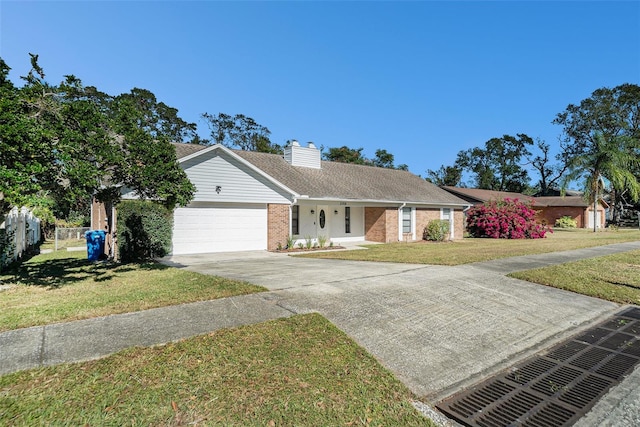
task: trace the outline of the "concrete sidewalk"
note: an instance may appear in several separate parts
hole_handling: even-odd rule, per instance
[[[130,347],[156,345],[207,333],[216,330],[263,322],[268,320],[291,316],[293,313],[278,306],[267,292],[208,301],[191,303],[90,319],[21,329],[0,333],[0,374],[3,374],[36,367],[96,359]]]
[[[609,255],[634,250],[640,250],[640,241],[636,241],[565,251],[506,258],[482,262],[467,264],[468,266],[475,267],[491,271],[496,273],[503,274],[560,264],[591,258]]]
[[[265,253],[223,255],[214,254],[174,259],[173,263],[194,271],[241,279],[268,287],[271,292],[175,306],[73,322],[55,324],[0,333],[0,374],[33,367],[98,358],[131,346],[160,344],[209,332],[213,330],[255,323],[300,313],[319,312],[344,331],[389,369],[419,397],[434,402],[476,382],[587,328],[620,309],[617,304],[506,277],[507,272],[636,249],[640,249],[640,241],[552,254],[526,256],[453,267],[308,259]],[[627,414],[628,395],[640,397],[639,385],[625,382],[625,393],[610,393],[604,420],[611,420],[614,412]],[[595,425],[604,424],[601,416]]]

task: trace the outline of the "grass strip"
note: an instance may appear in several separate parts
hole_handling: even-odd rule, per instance
[[[447,242],[428,242],[424,241],[407,243],[397,243],[366,245],[367,250],[333,251],[308,253],[300,256],[315,258],[424,264],[441,265],[457,265],[509,257],[570,250],[640,240],[640,231],[636,230],[602,231],[595,233],[591,231],[574,229],[575,230],[558,230],[543,239],[519,239],[515,240],[501,239],[486,239],[468,238]]]
[[[36,256],[19,266],[16,270],[0,275],[0,283],[9,287],[0,293],[0,331],[64,321],[76,320],[118,313],[130,312],[183,303],[215,299],[264,291],[264,288],[238,281],[205,275],[169,267],[158,263],[136,264],[92,263],[86,260],[86,253],[61,251]]]
[[[640,251],[632,251],[623,253],[588,259],[542,268],[508,274],[512,277],[536,283],[554,287],[623,304],[633,304],[640,305]]]
[[[343,426],[372,425],[433,426],[432,422],[419,414],[411,404],[412,394],[370,355],[319,314],[308,314],[232,329],[220,330],[207,335],[157,347],[130,349],[100,360],[25,371],[0,377],[0,421],[10,425],[156,425],[295,426]]]

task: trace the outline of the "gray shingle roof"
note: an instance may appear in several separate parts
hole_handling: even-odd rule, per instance
[[[172,143],[176,150],[176,157],[179,159],[185,157],[194,153],[202,150],[208,148],[207,146],[197,144],[179,143]]]
[[[534,206],[538,208],[545,207],[588,207],[590,204],[586,202],[582,196],[548,196],[534,197],[525,195],[521,193],[506,192],[489,190],[472,188],[467,188],[444,186],[442,188],[452,193],[464,198],[474,203],[483,203],[492,200],[499,200],[507,198],[533,202]]]
[[[322,161],[320,169],[292,166],[281,155],[237,150],[231,150],[240,157],[267,174],[277,181],[300,195],[305,195],[313,199],[356,200],[405,202],[422,204],[469,205],[465,201],[413,174],[406,171],[343,163]],[[188,144],[175,144],[178,159],[208,147]]]
[[[582,197],[580,196],[546,196],[542,197],[535,197],[535,206],[556,207],[587,207],[591,205]]]
[[[442,188],[453,194],[464,197],[473,202],[478,202],[483,203],[492,200],[500,200],[508,198],[511,199],[518,199],[522,201],[530,201],[534,199],[532,196],[528,196],[521,193],[500,191],[472,188],[467,188],[447,186],[443,186]]]

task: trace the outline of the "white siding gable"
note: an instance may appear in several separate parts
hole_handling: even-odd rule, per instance
[[[193,202],[229,202],[262,203],[277,203],[286,204],[290,203],[290,195],[266,178],[250,168],[231,155],[221,150],[213,150],[201,155],[182,162],[181,165],[190,180],[197,187]]]

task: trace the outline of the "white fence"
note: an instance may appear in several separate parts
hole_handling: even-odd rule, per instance
[[[25,207],[19,209],[15,206],[0,225],[0,269],[19,258],[29,247],[38,243],[41,239],[41,234],[40,219],[34,216],[32,212]]]

